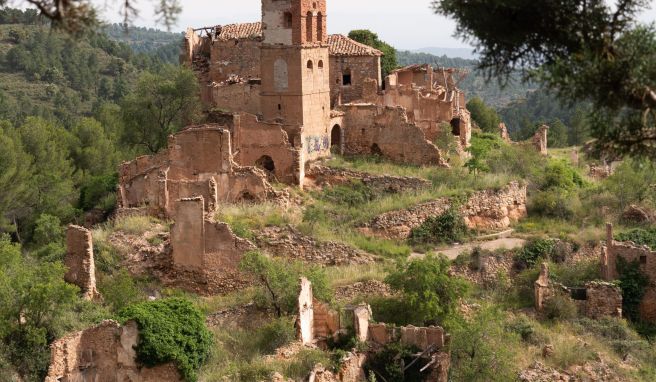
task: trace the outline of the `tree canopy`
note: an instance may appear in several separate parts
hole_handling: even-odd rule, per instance
[[[491,76],[507,77],[516,70],[520,70],[529,78],[540,80],[555,91],[562,100],[590,100],[595,110],[590,128],[598,149],[610,154],[619,155],[634,154],[656,158],[656,29],[652,26],[641,25],[636,20],[637,15],[650,4],[645,0],[617,0],[613,7],[603,0],[571,0],[555,2],[546,1],[510,0],[493,1],[433,0],[434,11],[455,19],[458,24],[457,34],[476,46],[481,56],[480,66]]]
[[[385,76],[398,67],[397,57],[395,48],[389,44],[379,39],[378,35],[372,31],[363,29],[364,30],[354,30],[350,31],[348,37],[356,41],[379,50],[384,54],[381,60],[382,75]]]

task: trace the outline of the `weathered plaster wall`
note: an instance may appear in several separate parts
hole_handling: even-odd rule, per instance
[[[361,155],[378,154],[398,162],[419,165],[430,165],[447,166],[438,148],[427,139],[421,129],[408,121],[404,108],[381,107],[374,105],[351,104],[340,107],[344,112],[345,130],[344,134],[345,140],[345,154],[357,154]]]
[[[54,342],[51,346],[51,360],[45,382],[76,381],[104,381],[157,382],[164,381],[171,382],[182,381],[176,367],[172,364],[166,364],[150,368],[144,367],[137,363],[134,348],[137,344],[139,335],[136,323],[128,322],[124,327],[113,321],[107,320],[96,326],[64,337]]]
[[[260,86],[256,83],[242,82],[231,84],[215,84],[211,86],[212,98],[213,99],[212,106],[221,110],[235,113],[244,112],[254,114],[259,114],[261,110]]]
[[[212,43],[210,51],[210,66],[209,77],[212,82],[221,83],[226,81],[232,77],[237,77],[246,79],[253,78],[259,78],[260,74],[260,55],[261,37],[258,36],[251,39],[215,39]]]
[[[66,253],[64,263],[67,269],[64,278],[67,282],[77,285],[80,289],[84,298],[90,300],[98,296],[98,292],[96,288],[95,269],[92,237],[91,232],[87,229],[79,226],[69,225],[66,232]]]
[[[381,72],[380,57],[376,56],[358,56],[330,55],[330,73],[331,105],[335,106],[339,104],[338,99],[343,103],[349,103],[363,99],[365,82],[366,79],[372,79],[377,81],[377,84],[381,84]],[[350,74],[351,84],[346,86],[343,82],[343,74]]]

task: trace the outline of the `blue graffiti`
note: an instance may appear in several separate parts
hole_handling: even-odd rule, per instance
[[[325,151],[330,149],[330,140],[328,136],[305,136],[305,141],[307,149],[307,153],[310,154],[317,152]]]

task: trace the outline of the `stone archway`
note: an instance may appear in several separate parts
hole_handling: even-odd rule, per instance
[[[379,146],[375,143],[371,146],[371,154],[377,156],[383,156],[383,153]]]
[[[342,151],[342,137],[343,135],[341,126],[338,124],[336,124],[332,127],[331,132],[331,151],[336,151],[339,153],[343,152]]]
[[[452,128],[452,134],[455,136],[460,136],[460,124],[461,122],[460,118],[453,118],[450,122],[450,124]]]

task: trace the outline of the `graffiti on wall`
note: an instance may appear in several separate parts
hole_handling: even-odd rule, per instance
[[[305,136],[305,141],[307,149],[307,153],[310,154],[323,151],[330,149],[330,138],[327,136]]]

